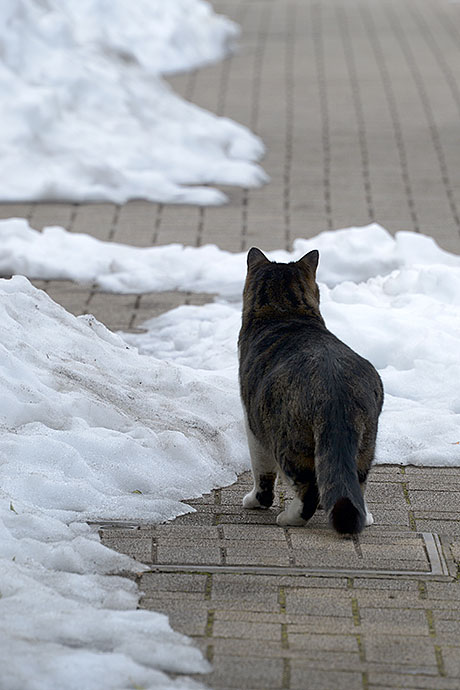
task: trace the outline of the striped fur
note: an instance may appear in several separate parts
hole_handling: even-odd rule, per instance
[[[315,513],[320,501],[337,533],[356,534],[373,521],[364,501],[364,488],[374,454],[379,414],[383,403],[383,388],[379,375],[370,363],[350,349],[327,329],[319,310],[319,290],[315,279],[319,255],[317,250],[310,252],[298,261],[285,264],[270,262],[260,250],[253,248],[248,254],[248,269],[243,298],[243,315],[239,341],[239,370],[241,395],[246,413],[247,429],[254,479],[254,489],[244,498],[243,505],[248,508],[268,508],[273,500],[273,487],[277,473],[282,473],[293,486],[296,498],[277,520],[279,525],[304,524]]]

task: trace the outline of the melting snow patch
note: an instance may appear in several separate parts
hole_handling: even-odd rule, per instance
[[[223,58],[232,48],[238,33],[237,26],[228,19],[214,14],[209,4],[201,0],[137,0],[134,4],[119,0],[46,0],[2,0],[0,23],[0,89],[9,98],[3,99],[0,123],[0,199],[8,201],[53,200],[85,201],[106,200],[121,203],[131,198],[180,203],[219,204],[227,199],[221,191],[202,186],[208,184],[258,186],[267,181],[267,176],[255,162],[264,154],[263,144],[248,129],[226,118],[218,117],[178,97],[161,78],[161,74],[191,68]]]
[[[0,616],[2,620],[0,647],[1,686],[7,690],[44,690],[48,688],[95,690],[103,687],[188,688],[199,687],[191,680],[170,680],[162,671],[185,673],[205,672],[209,667],[188,639],[171,631],[164,615],[135,610],[138,594],[132,581],[106,575],[123,570],[140,570],[143,566],[102,546],[85,520],[129,520],[157,522],[191,510],[178,501],[231,482],[248,465],[236,382],[220,376],[144,357],[91,317],[74,318],[21,276],[0,282],[0,544]]]

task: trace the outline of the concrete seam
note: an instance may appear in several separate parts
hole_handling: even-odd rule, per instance
[[[358,139],[361,159],[361,168],[363,180],[364,194],[368,212],[369,220],[374,220],[375,214],[373,204],[370,173],[369,166],[369,152],[367,144],[367,134],[364,114],[353,48],[349,30],[348,19],[344,7],[336,5],[336,9],[338,24],[340,30],[351,88],[351,92],[357,124]]]
[[[360,5],[360,11],[364,25],[365,25],[375,57],[385,95],[400,163],[400,170],[410,216],[412,221],[413,228],[415,232],[420,232],[420,227],[413,194],[412,185],[410,179],[407,155],[396,99],[393,89],[392,84],[385,61],[385,54],[381,46],[378,34],[366,1],[364,5]]]
[[[321,4],[311,4],[311,25],[313,29],[313,41],[319,98],[321,119],[321,137],[323,153],[323,185],[324,207],[328,230],[333,230],[331,202],[330,174],[331,164],[330,129],[329,114],[329,108],[326,85],[324,50],[322,38],[322,27]]]
[[[460,216],[453,195],[453,191],[447,164],[439,132],[434,117],[430,100],[425,88],[422,76],[409,43],[400,29],[399,23],[394,15],[393,11],[386,7],[386,12],[393,30],[395,36],[400,46],[410,71],[420,99],[427,123],[433,147],[437,158],[443,184],[446,195],[452,216],[460,234]]]

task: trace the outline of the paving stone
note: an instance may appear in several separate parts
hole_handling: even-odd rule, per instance
[[[226,563],[231,565],[236,564],[263,566],[290,566],[289,554],[287,546],[284,542],[275,541],[266,547],[258,547],[250,544],[244,545],[240,542],[236,542],[227,539],[223,544],[226,552]]]
[[[140,587],[148,596],[149,592],[161,591],[180,592],[205,592],[207,575],[203,574],[164,573],[147,572],[141,576]]]
[[[424,676],[421,674],[407,675],[399,673],[381,672],[370,670],[368,674],[369,688],[375,688],[375,690],[385,688],[410,688],[414,690],[458,690],[458,680],[444,678],[437,676]]]
[[[447,677],[454,677],[460,680],[460,651],[458,647],[454,647],[450,648],[444,645],[442,649],[442,656],[445,670]]]
[[[419,592],[419,588],[418,581],[410,580],[405,580],[401,578],[393,579],[389,579],[358,577],[353,577],[353,590],[400,590],[406,592]],[[390,592],[389,596],[394,598],[394,594]]]
[[[360,624],[362,632],[366,635],[373,634],[417,635],[424,636],[428,636],[430,632],[424,610],[417,610],[389,608],[365,608],[361,606],[359,608]]]
[[[333,688],[336,690],[357,690],[362,688],[362,674],[354,671],[337,671],[322,669],[312,668],[308,664],[308,660],[301,664],[296,662],[291,662],[290,683],[291,690],[304,690],[308,687],[317,690],[330,690]]]
[[[195,543],[201,543],[210,540],[219,539],[218,527],[214,526],[199,526],[186,524],[181,525],[176,522],[157,526],[155,530],[155,537],[158,543],[175,543],[183,540]]]
[[[373,635],[367,635],[365,640],[366,658],[368,662],[379,662],[391,664],[396,660],[399,665],[406,665],[414,669],[413,673],[423,673],[426,668],[437,669],[437,663],[432,639],[420,636],[412,637],[405,635],[394,635],[375,634]]]
[[[292,635],[309,633],[315,635],[327,634],[334,635],[348,635],[356,633],[356,625],[351,616],[347,617],[342,617],[319,615],[302,615],[289,613],[284,614],[287,625],[288,640]]]
[[[417,529],[422,532],[433,532],[440,535],[444,535],[460,537],[460,521],[457,519],[446,520],[438,519],[423,519],[416,516],[416,521]]]
[[[169,591],[149,590],[147,595],[142,594],[138,607],[153,610],[167,609],[169,611],[181,611],[185,609],[199,612],[213,608],[207,598],[205,592],[187,591],[188,592],[178,591]]]
[[[415,510],[420,509],[435,510],[436,512],[453,511],[458,510],[459,501],[458,500],[458,492],[450,491],[443,491],[427,490],[427,491],[411,489],[410,496],[411,504]]]
[[[288,628],[288,642],[290,651],[300,650],[307,654],[312,651],[352,652],[359,653],[356,636],[351,634],[347,635],[339,634],[318,634],[317,632],[307,633],[297,633]]]
[[[209,547],[205,548],[198,546],[157,546],[157,562],[163,564],[210,564],[219,564],[221,561],[221,553],[219,547]]]
[[[213,637],[221,637],[241,639],[242,638],[255,639],[281,640],[281,626],[277,624],[240,621],[222,620],[217,616],[214,621],[213,630]]]
[[[340,592],[321,590],[295,589],[293,588],[286,591],[286,612],[297,613],[312,615],[337,616],[351,616],[351,595],[347,592]]]
[[[451,601],[453,600],[460,601],[460,582],[450,583],[433,582],[427,581],[426,586],[428,600],[445,599]]]
[[[127,555],[143,563],[152,563],[152,538],[150,537],[141,538],[123,537],[115,537],[111,538],[105,538],[103,541],[104,545],[114,550]]]
[[[420,593],[417,590],[409,591],[390,589],[355,589],[351,590],[352,594],[356,599],[360,607],[377,608],[377,609],[388,608],[423,609],[428,607],[427,600],[420,597]]]
[[[212,688],[231,688],[253,690],[263,690],[271,688],[281,688],[284,667],[282,659],[265,658],[261,659],[247,657],[246,655],[238,656],[215,655],[213,659],[213,666],[215,670],[206,677],[206,683]]]
[[[225,539],[232,540],[240,540],[250,542],[256,544],[263,541],[285,542],[285,538],[284,531],[277,526],[259,525],[245,525],[225,524],[222,528]]]

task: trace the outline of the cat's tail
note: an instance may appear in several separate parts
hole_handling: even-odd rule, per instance
[[[361,532],[365,526],[366,512],[363,495],[359,484],[356,461],[359,438],[354,429],[338,424],[334,430],[330,429],[319,434],[316,440],[315,457],[315,472],[322,506],[336,531],[341,534],[356,534]]]

